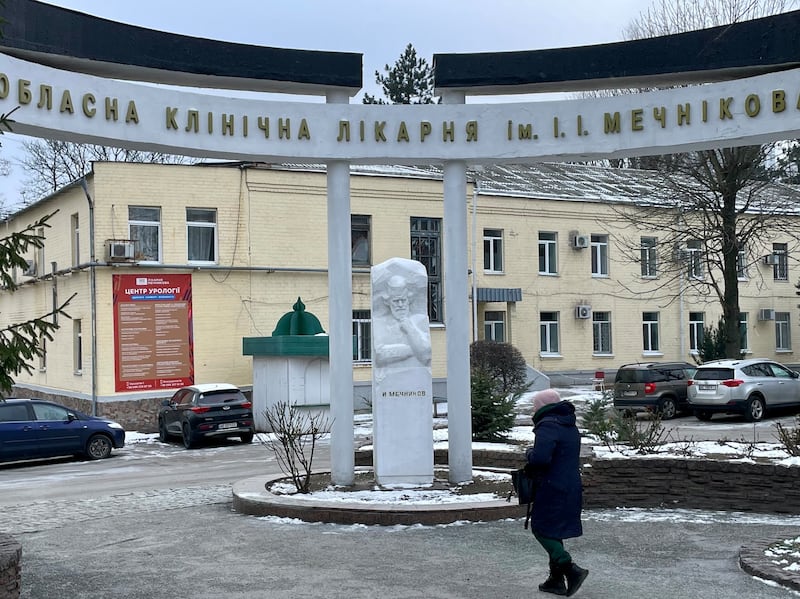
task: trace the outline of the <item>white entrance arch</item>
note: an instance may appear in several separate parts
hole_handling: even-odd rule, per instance
[[[687,87],[604,98],[507,104],[465,104],[470,85],[481,93],[529,91],[537,86],[526,80],[515,85],[454,84],[442,88],[443,105],[353,105],[348,100],[358,88],[352,77],[292,80],[278,69],[265,73],[228,65],[235,73],[203,72],[197,61],[186,70],[157,68],[132,53],[99,58],[81,54],[80,40],[70,38],[65,45],[73,53],[54,57],[55,50],[27,40],[24,26],[19,36],[5,34],[0,47],[0,111],[12,114],[16,134],[222,159],[328,164],[330,391],[332,415],[332,477],[335,484],[349,485],[354,479],[351,332],[352,307],[349,164],[442,164],[444,169],[445,284],[450,480],[467,481],[472,475],[469,363],[470,326],[466,226],[466,168],[483,163],[520,163],[536,161],[570,161],[663,153],[758,143],[800,137],[800,70],[796,58],[788,65],[785,56],[750,67],[736,62],[721,74],[707,70],[684,77],[701,83]],[[327,103],[316,103],[234,98],[187,89],[156,87],[134,80],[236,89],[324,94]],[[151,45],[182,43],[211,52],[224,43],[176,36],[104,22],[105,34],[147,37]],[[92,26],[92,18],[28,0],[5,0],[22,21],[38,10],[69,32],[65,19],[82,19]],[[549,81],[539,89],[575,89],[581,86],[574,81]],[[629,85],[660,80],[642,71],[624,82]],[[744,78],[707,84],[703,81],[744,74]],[[351,70],[354,55],[334,57]],[[13,27],[16,20],[6,12],[5,17]],[[253,52],[230,43],[234,50]],[[793,24],[799,14],[790,12]]]

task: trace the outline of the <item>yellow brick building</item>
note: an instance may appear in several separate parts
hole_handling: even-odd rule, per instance
[[[44,249],[29,253],[30,269],[14,273],[21,286],[17,293],[0,292],[0,312],[4,326],[46,313],[59,303],[73,297],[43,358],[17,378],[17,394],[52,397],[82,410],[117,417],[129,428],[153,429],[158,404],[173,389],[141,381],[126,387],[125,368],[148,370],[120,339],[153,336],[176,356],[174,364],[191,366],[186,376],[197,382],[227,381],[248,389],[252,384],[252,356],[242,355],[243,338],[267,336],[299,297],[328,330],[326,175],[323,168],[240,164],[172,165],[96,163],[87,177],[22,210],[2,223],[4,232],[17,231],[52,211]],[[653,196],[654,173],[584,166],[546,165],[490,168],[471,174],[464,206],[467,212],[473,303],[472,338],[492,338],[515,344],[532,368],[550,377],[554,384],[589,381],[596,370],[613,371],[621,363],[655,360],[691,360],[701,326],[715,324],[721,311],[714,297],[699,293],[681,277],[666,278],[663,248],[655,258],[659,231],[633,227],[620,218],[620,207]],[[445,395],[446,360],[443,309],[443,191],[440,173],[434,167],[352,167],[351,172],[355,400],[369,396],[369,311],[370,303],[369,266],[395,256],[420,259],[429,268],[435,395]],[[744,248],[740,286],[743,338],[750,353],[794,364],[792,343],[797,328],[793,240],[776,234],[758,247]],[[190,297],[173,297],[175,320],[157,315],[140,329],[121,324],[120,310],[154,306],[124,302],[132,282],[149,277],[162,281],[155,291],[171,290],[170,282],[188,282]],[[691,248],[675,248],[679,259],[691,262]],[[631,260],[623,247],[638,247],[639,260]],[[156,378],[174,381],[167,366]],[[687,271],[687,277],[711,274]]]

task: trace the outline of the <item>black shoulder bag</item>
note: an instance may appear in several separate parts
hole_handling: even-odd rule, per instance
[[[513,493],[517,497],[519,505],[527,505],[524,527],[526,530],[529,524],[536,488],[536,482],[534,478],[528,474],[524,468],[521,468],[511,472],[511,477],[513,489]],[[512,493],[510,492],[506,501],[510,501]]]

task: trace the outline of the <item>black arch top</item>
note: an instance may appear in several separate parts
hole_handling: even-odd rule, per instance
[[[729,79],[800,66],[800,10],[730,25],[666,36],[625,42],[569,48],[497,53],[435,54],[432,59],[437,93],[449,90],[463,91],[469,95],[567,91],[621,87],[659,86]]]
[[[229,89],[312,94],[320,95],[333,90],[345,90],[352,96],[362,87],[362,54],[277,48],[225,42],[167,33],[120,23],[31,0],[5,0],[5,8],[0,12],[7,23],[3,24],[0,51],[27,60],[59,68],[102,76],[180,85]]]

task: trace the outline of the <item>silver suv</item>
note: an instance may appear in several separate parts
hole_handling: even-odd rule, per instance
[[[692,379],[689,383],[688,396],[689,403],[697,418],[701,420],[710,420],[714,413],[743,414],[746,420],[752,422],[761,420],[768,409],[781,407],[800,406],[800,374],[779,363],[765,359],[721,360],[706,363],[698,367]]]
[[[633,412],[645,410],[659,413],[662,419],[672,419],[680,412],[688,410],[687,399],[687,391],[688,381],[694,373],[696,366],[683,362],[650,362],[627,364],[619,367],[615,376],[613,391],[613,404],[616,409],[626,412]]]

